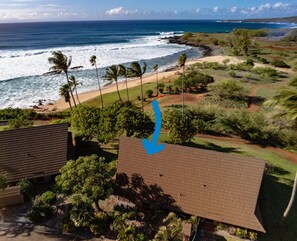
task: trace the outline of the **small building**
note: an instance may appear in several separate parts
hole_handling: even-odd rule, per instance
[[[71,133],[68,133],[68,124],[58,124],[56,125],[50,125],[3,131],[0,132],[0,174],[8,174],[8,183],[15,183],[22,179],[33,179],[41,182],[45,179],[49,180],[50,177],[59,173],[60,168],[66,164],[67,160],[72,158],[72,140]]]
[[[123,196],[136,204],[152,208],[163,208],[175,211],[180,211],[192,215],[261,232],[265,232],[262,222],[259,207],[257,204],[265,165],[264,161],[259,159],[250,157],[176,145],[165,144],[165,150],[155,155],[147,155],[140,139],[123,137],[120,141],[118,167],[116,179],[119,187],[117,191],[119,196]]]

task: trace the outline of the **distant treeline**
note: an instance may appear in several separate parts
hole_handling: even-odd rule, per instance
[[[275,18],[260,18],[252,19],[236,20],[227,20],[227,22],[239,22],[237,21],[246,22],[269,22],[286,23],[297,23],[297,16],[290,16],[292,17]]]

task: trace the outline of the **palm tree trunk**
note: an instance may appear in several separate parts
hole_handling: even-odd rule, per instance
[[[128,84],[127,75],[126,77],[126,86],[127,98],[129,102],[129,97]]]
[[[143,97],[143,87],[142,80],[142,76],[140,76],[141,88],[141,94],[142,108],[143,113],[144,111],[144,105],[143,100],[144,102]]]
[[[70,80],[69,82],[68,72],[65,72],[67,80],[67,82],[69,86],[70,93],[73,100],[74,105],[76,108],[76,105],[77,107],[76,102],[74,98],[73,91],[72,90]]]
[[[156,76],[157,90],[157,97],[158,95],[158,69],[156,72]]]
[[[75,89],[76,91],[76,96],[79,103],[81,106],[81,103],[79,99],[77,89]]]
[[[118,81],[116,79],[115,83],[116,81],[117,93],[120,101],[122,102],[122,101],[119,91],[118,85]]]
[[[295,199],[297,186],[297,173],[296,171],[295,182],[294,180],[293,188],[290,200],[288,205],[281,219],[281,223],[283,223],[288,215],[293,205]]]
[[[182,116],[184,113],[184,85],[185,71],[185,66],[183,66],[183,70],[182,85]]]
[[[100,84],[98,70],[96,62],[95,64],[96,74],[99,88],[101,100],[101,105],[103,109],[103,98],[101,89],[101,85]]]
[[[72,112],[72,107],[70,99],[68,102],[71,110]]]

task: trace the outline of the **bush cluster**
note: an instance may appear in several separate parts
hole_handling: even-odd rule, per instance
[[[271,61],[271,64],[276,67],[285,68],[290,68],[290,65],[289,65],[283,61],[281,60],[275,60]]]

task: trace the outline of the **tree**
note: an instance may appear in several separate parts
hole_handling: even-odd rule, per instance
[[[119,91],[118,84],[118,77],[120,76],[120,72],[121,70],[118,66],[114,65],[111,66],[107,68],[106,69],[106,73],[104,77],[105,79],[110,81],[111,82],[115,81],[116,83],[117,93],[120,101],[122,101]]]
[[[141,95],[142,107],[142,111],[144,111],[144,105],[143,100],[144,102],[143,89],[143,85],[142,80],[143,76],[146,71],[147,67],[146,63],[143,63],[143,67],[137,62],[133,62],[128,70],[131,77],[136,77],[140,78],[141,90]]]
[[[128,73],[127,69],[124,65],[120,65],[118,66],[120,70],[118,71],[120,71],[120,75],[125,77],[126,91],[127,96],[127,100],[130,101],[129,98],[128,83]]]
[[[158,66],[159,68],[158,64],[156,64],[153,66],[153,70],[156,74],[156,78],[157,90],[157,97],[158,95]]]
[[[191,140],[195,135],[197,132],[197,128],[194,121],[195,115],[193,111],[186,109],[183,114],[179,109],[173,109],[169,110],[164,113],[163,128],[169,131],[169,136],[171,141],[175,144],[180,144],[191,141]]]
[[[185,66],[187,59],[187,55],[184,53],[179,57],[178,62],[178,66],[183,69],[182,85],[182,115],[184,112],[184,87],[185,71]]]
[[[71,198],[72,207],[70,211],[70,218],[76,227],[86,227],[90,226],[91,221],[95,218],[93,206],[92,208],[92,201],[88,199],[88,198],[81,195],[73,195]]]
[[[297,101],[296,103],[297,97],[297,78],[294,79],[294,80],[290,82],[288,87],[280,89],[276,95],[271,99],[265,102],[264,105],[271,107],[279,107],[282,111],[282,115],[286,115],[289,119],[293,120],[297,120]]]
[[[252,43],[252,40],[251,35],[249,30],[245,29],[237,29],[233,31],[231,36],[229,39],[230,45],[234,50],[234,54],[238,55],[243,51],[245,55],[248,55],[248,51]]]
[[[81,105],[78,95],[77,89],[77,86],[81,84],[82,83],[77,82],[76,78],[74,77],[76,76],[71,75],[69,79],[72,87],[73,87],[73,90],[75,90],[77,99],[80,105]]]
[[[100,120],[100,108],[87,106],[80,106],[76,108],[72,111],[71,118],[71,124],[74,129],[84,138],[87,140],[90,140],[98,135]]]
[[[65,166],[60,169],[60,175],[56,177],[56,187],[61,193],[69,196],[75,194],[79,194],[84,195],[91,199],[94,203],[97,210],[100,210],[98,202],[100,200],[104,200],[109,197],[112,193],[113,180],[112,178],[115,172],[113,168],[110,163],[105,163],[105,159],[101,157],[100,158],[95,155],[90,155],[92,156],[80,157],[75,161],[71,160],[67,162]]]
[[[65,84],[61,86],[59,90],[59,92],[60,96],[64,97],[64,99],[67,104],[68,101],[71,111],[72,109],[72,107],[70,99],[70,90],[71,88],[69,84]]]
[[[101,106],[103,109],[103,99],[101,87],[99,77],[97,65],[96,56],[94,55],[90,57],[90,61],[91,65],[95,67],[96,74],[97,78],[99,91],[100,93],[101,102]]]
[[[71,86],[71,85],[68,74],[68,70],[71,65],[72,59],[70,56],[69,58],[60,51],[55,51],[51,53],[53,56],[48,58],[48,62],[53,66],[49,69],[56,73],[60,73],[64,72],[66,76],[67,82],[68,85]],[[72,89],[70,88],[70,92],[73,102],[76,108],[76,103],[73,94]]]

